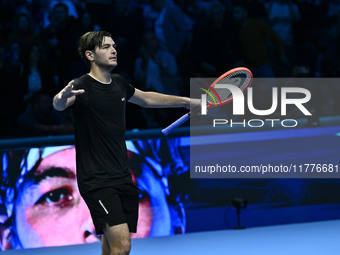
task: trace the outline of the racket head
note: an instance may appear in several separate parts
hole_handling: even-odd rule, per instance
[[[253,76],[250,70],[244,67],[239,67],[230,70],[219,77],[209,86],[207,98],[207,105],[208,109],[214,107],[220,106],[228,103],[233,100],[232,93],[228,89],[224,88],[215,88],[215,84],[228,84],[236,86],[240,88],[244,92],[251,84]]]

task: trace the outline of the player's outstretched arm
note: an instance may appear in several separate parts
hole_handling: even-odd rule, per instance
[[[68,83],[68,85],[63,88],[58,94],[56,94],[53,100],[53,105],[56,110],[61,111],[65,110],[65,109],[74,104],[75,100],[75,96],[76,96],[85,92],[83,89],[77,90],[73,90],[73,86],[74,80],[72,80],[72,81]]]
[[[129,102],[136,104],[143,107],[152,108],[162,108],[183,107],[189,109],[190,107],[190,99],[186,97],[175,96],[163,94],[155,92],[145,92],[138,89],[135,89],[135,93],[134,94],[129,100]]]

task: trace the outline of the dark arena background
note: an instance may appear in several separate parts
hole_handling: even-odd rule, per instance
[[[19,0],[13,1],[3,0],[0,4],[0,160],[0,250],[6,254],[100,254],[100,238],[95,235],[89,212],[79,193],[76,180],[75,152],[71,110],[56,112],[52,106],[52,98],[71,80],[89,72],[77,53],[77,44],[80,36],[88,31],[105,30],[111,33],[117,45],[118,65],[114,72],[118,73],[137,89],[190,97],[190,78],[217,77],[228,70],[241,66],[249,68],[255,78],[305,78],[319,81],[309,87],[312,97],[305,106],[313,115],[305,116],[293,109],[283,118],[297,120],[298,126],[290,128],[261,126],[261,128],[225,127],[212,135],[204,124],[193,141],[189,122],[165,137],[160,130],[186,113],[186,109],[142,109],[131,104],[127,106],[126,140],[130,170],[140,193],[138,232],[132,235],[132,254],[339,254],[340,214],[340,86],[338,79],[340,73],[340,2],[336,0],[247,0],[243,1],[165,0]],[[253,178],[199,178],[191,176],[193,159],[212,163],[219,156],[240,164],[282,164],[298,166],[309,164],[327,164],[327,170],[332,169],[331,177],[322,174],[322,169],[307,177]],[[264,85],[254,87],[261,96],[255,100],[256,108],[268,109],[271,88]],[[225,108],[226,118],[232,119],[230,108]],[[191,155],[192,149],[199,148],[200,154]],[[255,119],[253,115],[246,115],[244,119]],[[40,166],[46,166],[44,172],[38,171]]]

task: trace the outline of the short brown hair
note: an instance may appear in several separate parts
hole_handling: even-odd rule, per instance
[[[92,31],[86,33],[80,37],[79,43],[78,52],[80,55],[84,60],[89,67],[90,65],[90,61],[86,58],[85,53],[87,50],[94,51],[96,47],[100,47],[102,46],[103,38],[106,37],[112,37],[110,33],[105,31]]]

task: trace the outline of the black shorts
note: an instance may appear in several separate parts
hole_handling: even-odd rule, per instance
[[[114,187],[107,187],[90,192],[84,195],[83,198],[87,205],[90,211],[97,235],[102,234],[105,227],[106,227],[106,223],[110,226],[118,225],[124,223],[128,223],[129,231],[135,233],[137,229],[138,213],[139,199],[139,195],[137,187],[132,183],[126,183],[128,184],[118,185]]]

